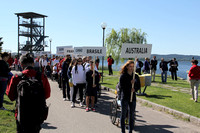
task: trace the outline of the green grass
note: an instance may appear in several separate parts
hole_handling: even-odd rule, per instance
[[[173,87],[179,87],[186,88],[190,88],[190,87],[189,83],[185,80],[183,80],[179,78],[178,79],[177,81],[173,80],[172,79],[170,76],[168,76],[167,81],[167,83],[164,83]],[[155,81],[157,81],[155,83],[163,84],[161,80],[161,75],[156,75]]]
[[[14,115],[15,106],[15,102],[11,102],[5,94],[4,97],[4,107],[9,110],[5,111],[6,110],[0,110],[0,133],[16,133],[16,121]]]
[[[158,86],[148,86],[146,90],[146,94],[147,92],[148,96],[139,96],[140,98],[145,99],[152,102],[171,108],[191,115],[200,118],[200,103],[196,103],[193,101],[189,99],[191,98],[190,94],[187,94],[179,91],[175,91],[168,89],[164,89],[164,85],[170,85],[168,86],[177,87],[188,88],[190,87],[189,83],[185,80],[178,79],[177,81],[173,81],[169,76],[167,83],[162,84],[164,83],[161,82],[161,77],[160,75],[156,75],[156,79],[155,79]],[[115,89],[116,85],[119,80],[119,72],[115,71],[114,74],[114,76],[109,76],[107,71],[106,70],[104,76],[104,80],[101,84],[112,89]],[[145,87],[142,87],[142,92],[144,88]]]
[[[195,103],[194,101],[190,100],[191,96],[188,94],[183,93],[179,92],[171,91],[173,90],[164,89],[157,87],[148,86],[146,92],[149,95],[145,96],[141,96],[139,97],[147,100],[164,106],[180,111],[200,118],[200,103]]]

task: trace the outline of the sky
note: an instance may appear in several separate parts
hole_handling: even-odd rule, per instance
[[[50,0],[5,0],[1,1],[0,16],[0,37],[3,37],[4,42],[3,47],[4,50],[10,50],[13,52],[17,52],[17,16],[13,13],[34,12],[48,16],[45,21],[46,30],[44,34],[50,37],[45,40],[49,43],[49,38],[52,38],[52,53],[56,53],[56,46],[64,46],[73,45],[74,47],[89,46],[102,46],[103,42],[103,31],[101,27],[102,22],[108,23],[104,34],[108,34],[112,28],[118,31],[122,28],[128,28],[130,29],[135,28],[140,29],[147,34],[147,43],[152,45],[152,54],[173,54],[196,55],[200,55],[200,45],[199,41],[200,37],[200,0]],[[49,46],[44,50],[50,51]]]

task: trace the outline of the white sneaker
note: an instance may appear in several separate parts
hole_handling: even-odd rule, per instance
[[[72,102],[71,107],[71,108],[75,107],[75,103]]]
[[[83,103],[81,102],[80,101],[80,106],[83,107]]]
[[[63,101],[66,101],[68,99],[64,98],[63,97]]]

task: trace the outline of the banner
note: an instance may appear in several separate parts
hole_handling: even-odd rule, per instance
[[[145,57],[150,58],[151,54],[152,44],[136,44],[124,43],[126,44],[122,44],[121,53],[121,58],[145,58]]]
[[[62,55],[60,56],[64,55],[62,56],[66,55],[64,53],[64,49],[67,48],[72,48],[74,46],[60,46],[56,47],[57,52],[56,50],[56,55]]]
[[[83,51],[83,47],[74,47],[74,54],[77,55],[83,55],[84,54]]]
[[[106,47],[74,47],[74,54],[78,55],[87,56],[106,56]]]
[[[73,55],[74,53],[74,48],[64,48],[64,55]]]

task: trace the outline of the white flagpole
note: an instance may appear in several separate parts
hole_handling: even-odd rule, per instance
[[[136,66],[136,62],[137,58],[136,56],[134,63],[133,78],[133,80],[135,80],[135,76]],[[132,102],[133,94],[132,89],[131,90],[131,95],[130,102]],[[134,83],[132,83],[132,88],[135,88],[134,87]]]

